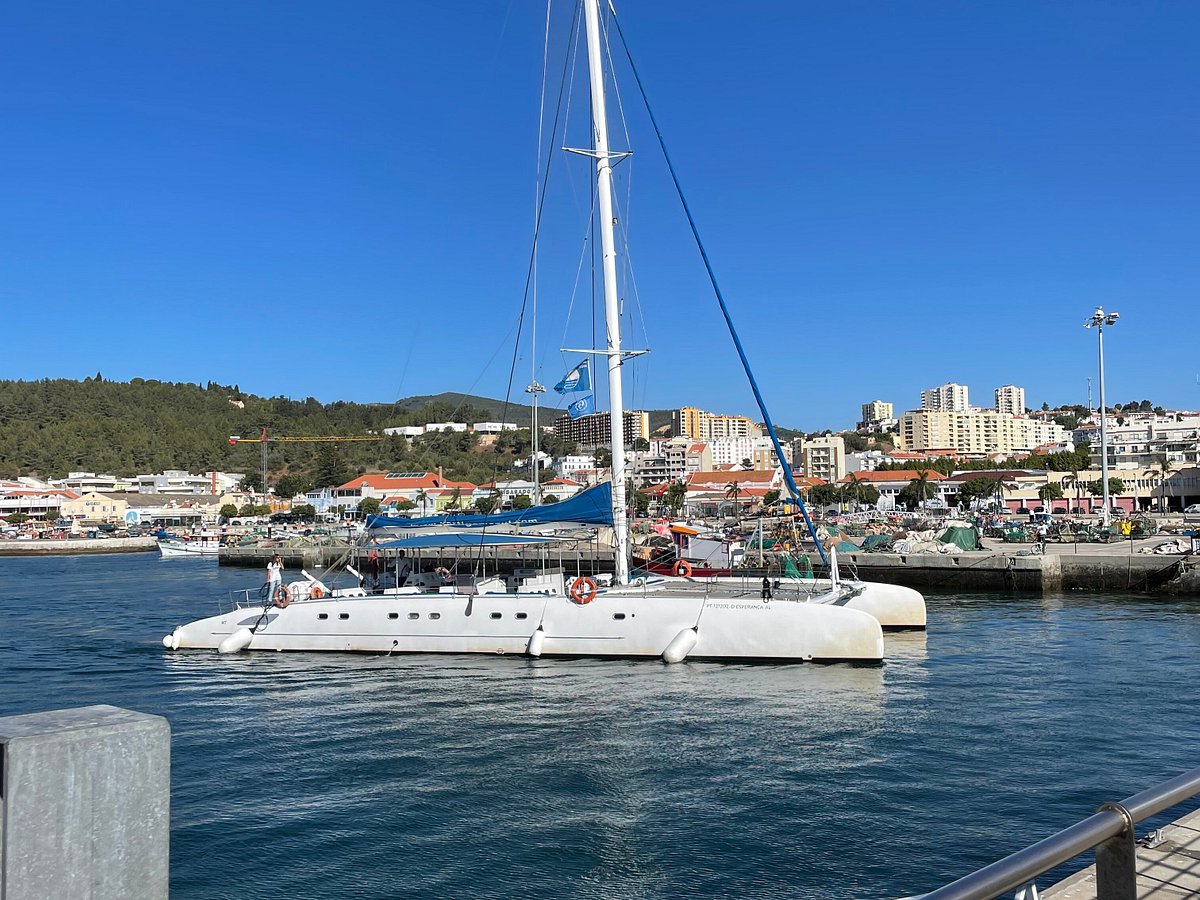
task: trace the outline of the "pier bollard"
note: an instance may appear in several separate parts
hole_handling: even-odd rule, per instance
[[[7,900],[164,900],[168,897],[170,769],[170,726],[165,718],[104,705],[0,718],[0,898]]]

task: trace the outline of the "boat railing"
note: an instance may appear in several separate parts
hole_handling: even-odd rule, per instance
[[[1196,768],[1118,802],[1103,803],[1094,814],[1028,847],[932,892],[919,896],[919,900],[991,900],[1013,891],[1018,899],[1038,897],[1035,881],[1039,876],[1085,852],[1096,849],[1096,900],[1137,900],[1135,825],[1200,793],[1200,768]]]

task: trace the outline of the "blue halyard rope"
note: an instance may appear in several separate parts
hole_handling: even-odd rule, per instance
[[[807,510],[794,479],[791,469],[784,456],[779,439],[720,288],[688,203],[666,147],[664,139],[650,105],[647,94],[618,20],[614,14],[612,18],[656,136],[665,161],[708,275],[720,308],[748,379],[781,466],[787,486],[798,506],[824,564],[829,566],[829,560],[818,538],[815,526]]]

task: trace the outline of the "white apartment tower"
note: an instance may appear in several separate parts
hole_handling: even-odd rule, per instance
[[[948,383],[921,393],[921,411],[945,411],[956,412],[965,411],[969,408],[968,391],[967,386],[955,383]]]
[[[995,391],[995,408],[997,412],[1009,414],[1015,416],[1024,416],[1026,411],[1024,389],[1011,384],[998,387]]]

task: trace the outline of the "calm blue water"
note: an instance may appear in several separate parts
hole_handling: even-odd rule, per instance
[[[110,557],[0,560],[0,715],[105,702],[167,716],[173,727],[172,897],[176,898],[607,897],[887,897],[927,890],[1016,849],[1114,800],[1200,763],[1200,721],[1192,688],[1200,677],[1200,603],[1126,597],[1032,599],[984,595],[931,597],[929,633],[889,637],[890,662],[882,669],[807,666],[767,667],[455,657],[169,653],[159,641],[176,623],[215,611],[216,596],[252,583],[259,573],[142,554]]]

